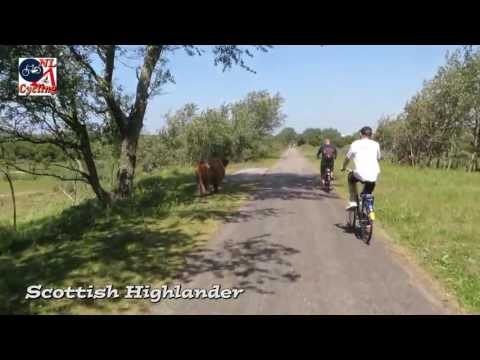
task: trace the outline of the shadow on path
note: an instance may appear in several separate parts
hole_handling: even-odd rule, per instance
[[[205,273],[212,274],[215,279],[221,279],[233,275],[236,282],[233,286],[254,291],[261,294],[274,294],[261,286],[266,282],[278,281],[283,282],[294,282],[300,278],[300,274],[294,271],[288,257],[299,253],[299,250],[273,242],[270,238],[270,234],[263,234],[239,242],[227,241],[218,249],[211,249],[203,248],[193,252],[187,256],[187,265],[175,279],[188,284],[197,276]]]
[[[120,202],[110,209],[103,209],[94,201],[87,201],[77,206],[69,208],[54,217],[47,217],[23,224],[16,235],[0,228],[5,247],[0,254],[0,313],[28,314],[43,313],[69,313],[73,305],[80,305],[102,310],[109,302],[86,303],[81,301],[63,303],[44,300],[33,302],[24,299],[27,285],[36,284],[59,287],[96,285],[101,286],[111,283],[120,288],[131,283],[149,283],[170,278],[181,268],[187,255],[188,265],[183,274],[183,279],[188,280],[196,274],[212,271],[219,278],[228,271],[233,272],[242,282],[236,285],[262,292],[261,285],[266,281],[296,281],[300,276],[291,269],[288,257],[295,254],[298,250],[280,245],[269,240],[269,233],[236,243],[228,242],[218,251],[196,249],[196,239],[203,234],[184,231],[174,223],[168,221],[172,212],[184,221],[205,221],[213,219],[234,223],[283,215],[282,210],[269,205],[261,209],[234,211],[227,211],[212,206],[212,201],[238,200],[238,196],[247,192],[256,200],[266,200],[271,199],[324,201],[337,195],[322,193],[316,184],[316,176],[287,173],[274,173],[263,176],[229,175],[220,193],[211,197],[200,199],[196,196],[195,179],[192,172],[188,170],[150,177],[138,181],[134,196],[129,200]]]
[[[361,241],[364,242],[362,238],[361,239],[360,229],[357,228],[353,229],[349,226],[345,224],[335,224],[335,227],[339,229],[343,230],[343,232],[347,234],[354,235],[353,237],[356,239]]]
[[[226,181],[233,183],[241,183],[248,187],[250,184],[250,190],[254,195],[254,199],[264,200],[273,199],[292,200],[292,199],[315,200],[322,200],[334,198],[340,198],[334,193],[326,193],[321,189],[317,175],[302,175],[294,173],[282,172],[268,173],[264,175],[238,174],[229,176]]]

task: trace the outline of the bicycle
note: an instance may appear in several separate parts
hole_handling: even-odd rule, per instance
[[[360,194],[360,197],[357,193],[356,201],[358,206],[348,211],[347,226],[351,228],[355,233],[359,235],[360,239],[364,241],[369,246],[373,233],[373,226],[375,218],[374,203],[374,196],[371,194]],[[353,171],[349,168],[348,173],[350,173]]]
[[[324,178],[324,188],[327,193],[331,191],[331,186],[332,176],[330,168],[327,167],[326,172]]]
[[[30,64],[32,65],[27,65],[22,71],[22,75],[25,77],[29,76],[31,74],[37,74],[41,72],[41,68],[38,66],[33,65],[35,64]]]

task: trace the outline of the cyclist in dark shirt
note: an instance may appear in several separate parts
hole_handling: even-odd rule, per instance
[[[320,158],[320,154],[321,156],[320,170],[321,174],[322,184],[324,184],[324,178],[327,167],[328,167],[333,175],[334,167],[334,162],[337,156],[337,151],[334,145],[330,144],[330,139],[324,139],[324,144],[322,144],[317,153],[317,158]]]

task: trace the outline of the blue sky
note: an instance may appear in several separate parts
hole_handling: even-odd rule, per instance
[[[272,93],[279,92],[285,99],[283,111],[287,115],[285,126],[294,127],[298,133],[309,127],[333,127],[348,135],[365,125],[375,126],[381,115],[401,112],[407,99],[421,88],[423,81],[432,77],[439,66],[445,62],[446,50],[454,50],[458,46],[428,46],[424,45],[406,46],[395,45],[389,46],[303,46],[294,45],[290,46],[276,46],[267,53],[259,52],[247,63],[258,72],[254,75],[238,67],[222,72],[222,68],[213,66],[213,58],[208,51],[201,57],[189,57],[181,50],[169,56],[169,67],[175,77],[176,83],[165,86],[163,94],[156,97],[149,103],[145,120],[145,128],[151,132],[156,131],[164,125],[163,115],[169,111],[174,111],[186,103],[195,102],[202,109],[238,100],[253,90],[268,90]],[[115,77],[128,86],[136,81],[134,72],[122,69]]]

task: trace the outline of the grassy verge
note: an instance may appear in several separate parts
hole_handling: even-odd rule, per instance
[[[418,169],[393,165],[387,162],[382,162],[381,167],[382,171],[375,191],[377,216],[382,225],[397,243],[408,248],[415,256],[418,262],[448,289],[454,292],[459,302],[468,312],[480,313],[480,228],[476,223],[480,217],[480,208],[477,203],[480,198],[480,174],[431,169]],[[347,194],[346,176],[337,172],[337,190],[344,198]],[[313,147],[304,146],[300,149],[312,163],[318,166]],[[340,158],[336,167],[341,167]]]
[[[33,180],[13,180],[16,198],[17,210],[17,220],[22,223],[27,223],[45,217],[58,215],[65,209],[73,205],[73,201],[68,196],[63,193],[61,189],[67,185],[53,178],[44,177]],[[12,222],[12,204],[9,185],[6,181],[0,180],[0,226],[8,227]],[[82,184],[79,188],[77,196],[77,204],[83,199],[92,198],[93,195],[89,188]]]
[[[141,313],[147,311],[150,305],[149,301],[127,300],[102,300],[87,302],[83,300],[24,300],[25,290],[29,285],[40,284],[47,287],[89,286],[101,287],[110,284],[119,289],[131,284],[146,284],[158,286],[170,280],[184,264],[186,254],[197,248],[210,238],[224,219],[236,213],[241,205],[248,197],[252,184],[226,183],[220,194],[201,198],[196,195],[196,184],[191,168],[174,167],[146,176],[138,176],[134,197],[107,210],[99,207],[94,200],[88,199],[74,207],[63,194],[53,191],[52,183],[32,183],[34,198],[27,184],[23,184],[19,193],[19,208],[25,208],[20,214],[19,233],[12,233],[7,226],[0,226],[0,313],[35,314]],[[238,169],[245,167],[263,167],[273,163],[278,157],[274,154],[270,158],[257,162],[233,165]],[[3,197],[4,205],[0,206],[3,218],[8,219],[7,198]]]

